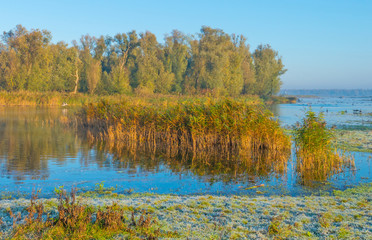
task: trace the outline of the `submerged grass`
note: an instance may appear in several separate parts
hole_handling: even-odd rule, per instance
[[[103,142],[116,149],[129,149],[134,151],[142,149],[148,152],[159,152],[168,157],[174,157],[182,155],[202,156],[205,160],[214,156],[228,160],[237,157],[241,159],[268,159],[281,165],[285,165],[290,153],[290,140],[280,127],[278,122],[272,119],[272,114],[262,106],[249,104],[240,100],[225,99],[221,100],[203,99],[159,103],[155,104],[132,101],[122,101],[118,103],[103,101],[96,104],[87,104],[77,115],[77,125],[82,129],[86,129],[89,138]]]
[[[349,151],[368,152],[372,153],[372,131],[370,130],[351,130],[339,129],[335,131],[335,135],[337,140],[336,143],[338,147]]]
[[[295,126],[293,131],[296,149],[297,161],[297,171],[300,176],[302,183],[307,185],[313,181],[325,181],[332,175],[341,171],[345,166],[354,167],[354,162],[352,158],[338,153],[332,141],[334,137],[334,133],[333,130],[326,127],[326,123],[323,118],[322,114],[316,115],[313,111],[309,110],[306,115],[301,124],[299,123]]]

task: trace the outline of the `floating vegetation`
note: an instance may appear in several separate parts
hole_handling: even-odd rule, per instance
[[[278,122],[272,119],[272,114],[261,106],[248,104],[242,101],[229,99],[217,100],[208,99],[204,100],[187,101],[175,103],[168,103],[163,105],[155,104],[144,104],[127,101],[116,103],[110,103],[106,101],[102,101],[97,104],[86,105],[77,115],[77,123],[80,129],[86,129],[88,138],[105,143],[113,150],[128,149],[135,153],[138,149],[151,153],[160,153],[169,158],[176,158],[180,156],[189,156],[193,159],[201,159],[207,161],[216,157],[223,160],[256,161],[263,160],[277,165],[285,166],[290,154],[290,140],[280,127]]]
[[[342,148],[350,151],[371,152],[372,152],[372,131],[362,130],[348,130],[340,129],[335,131],[335,135],[337,140],[336,143],[339,148]]]
[[[336,148],[332,145],[332,140],[334,137],[333,130],[326,127],[326,124],[321,113],[318,116],[310,110],[306,113],[306,117],[294,127],[294,137],[296,149],[297,161],[297,171],[300,177],[302,184],[311,185],[312,181],[324,181],[334,174],[342,171],[346,167],[354,167],[354,162],[352,158],[338,153]]]

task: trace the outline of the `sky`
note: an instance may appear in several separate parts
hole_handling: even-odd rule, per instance
[[[42,0],[27,1],[23,0],[0,0],[0,32],[9,31],[19,23],[29,29],[46,29],[52,32],[53,42],[63,41],[70,43],[74,40],[78,40],[84,33],[92,36],[113,35],[134,30],[138,32],[151,31],[157,36],[159,42],[163,42],[165,34],[170,33],[173,29],[177,29],[187,34],[197,34],[203,25],[221,29],[230,34],[242,34],[247,38],[252,52],[260,44],[269,44],[278,51],[288,71],[282,76],[283,88],[288,89],[344,89],[367,88],[372,89],[372,0],[241,0],[209,1],[203,0],[171,1],[153,0],[144,1],[86,0],[66,0],[62,1]]]

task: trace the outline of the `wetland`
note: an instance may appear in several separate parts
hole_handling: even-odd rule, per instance
[[[96,137],[86,129],[66,126],[67,118],[79,111],[73,107],[29,107],[15,106],[1,107],[0,116],[1,149],[0,158],[2,196],[13,197],[29,195],[33,189],[41,189],[44,196],[52,196],[55,188],[63,185],[67,189],[74,186],[84,190],[94,189],[98,183],[104,182],[106,187],[114,187],[117,193],[122,193],[130,189],[136,193],[185,194],[243,195],[252,194],[276,195],[281,194],[296,196],[321,193],[325,191],[341,190],[363,183],[369,183],[372,176],[371,169],[371,111],[369,98],[304,98],[295,104],[279,104],[272,107],[275,116],[284,128],[287,136],[291,135],[291,127],[304,116],[310,105],[315,113],[323,112],[325,120],[330,127],[335,126],[336,137],[334,141],[345,154],[353,158],[354,165],[328,177],[325,181],[312,181],[308,185],[301,184],[300,178],[296,170],[296,160],[293,147],[291,156],[283,154],[284,158],[274,164],[269,157],[245,156],[241,153],[213,151],[224,148],[215,144],[207,146],[201,142],[197,145],[210,150],[205,154],[195,154],[192,149],[179,150],[175,148],[165,148],[155,141],[156,149],[150,145],[134,149],[118,142]],[[175,124],[181,124],[186,113],[172,107],[172,111],[177,111],[178,120]],[[243,135],[242,132],[228,126],[220,130],[222,136],[227,136],[227,129]],[[228,114],[222,112],[225,106],[220,105],[220,109],[215,109],[215,114],[222,118]],[[240,143],[225,140],[224,145],[233,145],[238,150]],[[203,132],[202,136],[220,142],[217,137]],[[191,109],[189,103],[187,111],[198,111],[203,108],[208,113],[205,106],[199,105],[200,109]],[[231,117],[230,122],[234,124],[234,118],[245,117],[239,114]],[[147,114],[147,121],[159,121],[160,117],[156,120]],[[354,114],[353,109],[360,109],[363,114]],[[258,190],[252,187],[264,184],[265,187]],[[172,141],[173,134],[169,134],[168,141]],[[160,139],[167,136],[151,136]],[[164,122],[164,127],[173,123]],[[149,134],[152,128],[146,130]],[[259,133],[252,133],[255,137]],[[244,111],[240,109],[236,112]]]
[[[104,99],[83,107],[19,106],[3,106],[0,110],[0,166],[1,170],[0,217],[0,239],[53,238],[61,235],[80,239],[121,237],[154,239],[161,238],[214,238],[229,239],[262,238],[288,238],[292,239],[332,237],[342,239],[352,238],[367,239],[372,236],[371,180],[372,175],[371,158],[371,98],[348,99],[301,98],[296,104],[279,104],[270,106],[273,114],[265,107],[251,101],[201,99],[197,102],[157,100],[148,104],[144,101],[124,102],[130,98],[123,98],[120,103],[110,104]],[[317,137],[319,132],[326,143],[339,149],[336,156],[334,151],[325,154],[332,159],[327,167],[322,167],[313,172],[306,161],[307,155],[300,151],[300,141],[292,142],[301,135],[301,129],[310,129],[309,124],[315,124]],[[338,157],[348,160],[347,164],[337,161]],[[316,158],[310,157],[313,166],[317,164]],[[360,110],[355,115],[354,109]]]

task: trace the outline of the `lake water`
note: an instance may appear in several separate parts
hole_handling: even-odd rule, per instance
[[[0,107],[0,188],[4,197],[10,194],[15,197],[29,194],[34,189],[41,189],[42,196],[52,196],[54,189],[63,185],[67,190],[74,186],[84,190],[94,189],[98,184],[103,182],[105,187],[116,187],[118,193],[123,193],[130,189],[136,192],[183,194],[256,194],[258,189],[263,195],[279,194],[302,195],[347,188],[361,183],[370,182],[372,177],[372,163],[371,154],[354,152],[350,153],[355,159],[356,170],[346,169],[341,173],[330,176],[328,182],[314,182],[310,185],[302,185],[296,173],[296,163],[292,156],[288,161],[287,170],[283,172],[277,172],[267,167],[248,166],[240,163],[233,163],[227,164],[222,160],[213,162],[208,165],[186,159],[171,162],[160,156],[155,156],[144,153],[115,155],[110,153],[103,147],[90,143],[85,139],[84,134],[77,134],[74,129],[70,129],[61,124],[59,119],[66,117],[73,109],[50,108],[13,107]],[[286,104],[276,105],[272,109],[280,120],[283,126],[290,126],[303,117],[310,104],[315,112],[323,112],[329,125],[335,125],[340,128],[356,128],[371,131],[372,127],[372,98],[364,98],[302,98],[298,104]],[[246,189],[264,183],[265,187],[257,189]],[[354,114],[354,110],[361,110],[361,114]]]

